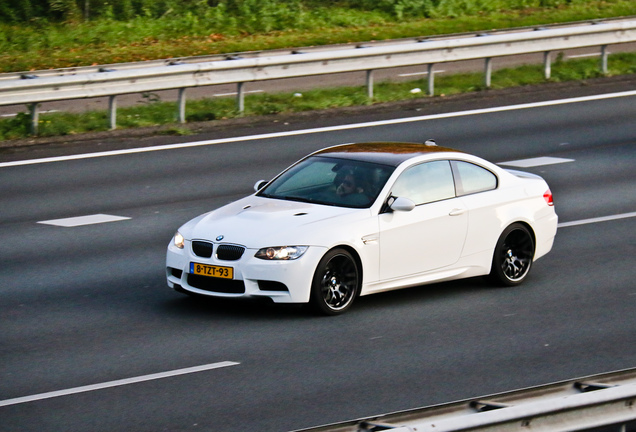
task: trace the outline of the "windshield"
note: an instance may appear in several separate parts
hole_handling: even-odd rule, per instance
[[[393,171],[395,167],[379,164],[327,157],[314,156],[306,159],[291,167],[258,193],[257,196],[346,207],[361,208],[369,207],[376,199],[380,191]]]

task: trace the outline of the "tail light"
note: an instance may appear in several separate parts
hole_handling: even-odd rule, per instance
[[[553,195],[550,189],[548,189],[543,195],[543,197],[548,205],[549,206],[553,206],[554,204],[553,199]]]

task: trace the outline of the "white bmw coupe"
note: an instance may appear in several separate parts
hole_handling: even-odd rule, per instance
[[[258,182],[255,186],[256,193],[191,220],[178,229],[167,250],[166,270],[168,286],[182,293],[220,297],[263,297],[278,303],[309,303],[320,313],[335,315],[345,312],[358,296],[436,282],[485,275],[495,283],[507,286],[518,285],[526,279],[533,262],[551,250],[558,225],[550,189],[542,178],[533,174],[503,169],[478,157],[435,145],[432,140],[425,143],[365,143],[341,145],[320,150],[300,160],[269,182]]]

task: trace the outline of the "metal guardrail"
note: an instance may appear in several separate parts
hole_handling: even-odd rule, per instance
[[[30,105],[33,133],[37,132],[38,104],[43,102],[109,96],[109,118],[111,129],[116,128],[116,96],[123,94],[179,89],[177,116],[179,122],[185,122],[186,88],[233,83],[237,84],[237,108],[240,113],[244,110],[244,98],[243,83],[248,82],[358,71],[366,71],[367,96],[373,98],[373,71],[377,69],[428,64],[428,94],[434,94],[434,64],[475,59],[485,59],[484,84],[490,88],[493,57],[544,52],[544,75],[547,80],[550,76],[551,51],[594,46],[601,46],[601,71],[607,73],[607,45],[636,42],[636,20],[620,20],[608,22],[532,30],[528,29],[503,33],[451,38],[404,40],[388,43],[347,45],[343,48],[286,51],[260,52],[245,57],[233,56],[192,63],[162,61],[146,67],[134,67],[134,63],[123,65],[117,69],[102,67],[100,72],[77,73],[48,76],[26,75],[0,80],[0,105],[26,104]]]
[[[621,431],[634,430],[636,418],[636,368],[587,377],[473,399],[344,422],[307,429],[298,432],[372,432],[381,431],[404,432],[486,432],[504,431],[508,432],[551,431],[583,431],[603,427],[603,431]]]
[[[181,57],[133,62],[97,65],[72,67],[22,72],[0,73],[0,81],[18,79],[31,76],[40,78],[58,76],[66,76],[119,70],[142,69],[151,67],[168,66],[178,64],[189,64],[219,61],[235,58],[250,58],[294,54],[299,52],[308,53],[352,49],[363,45],[367,47],[405,44],[425,41],[437,41],[477,37],[484,32],[464,32],[429,36],[364,42],[360,42],[313,46],[288,49],[276,49],[264,51],[235,52],[231,53]],[[489,31],[490,35],[516,33],[550,29],[567,28],[625,21],[635,19],[636,17],[621,17],[598,20],[600,19],[563,23],[549,24],[539,27],[535,26],[498,29]]]

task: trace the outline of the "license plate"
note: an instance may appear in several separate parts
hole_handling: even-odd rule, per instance
[[[220,278],[227,279],[233,279],[233,267],[216,266],[191,262],[190,269],[191,274]]]

